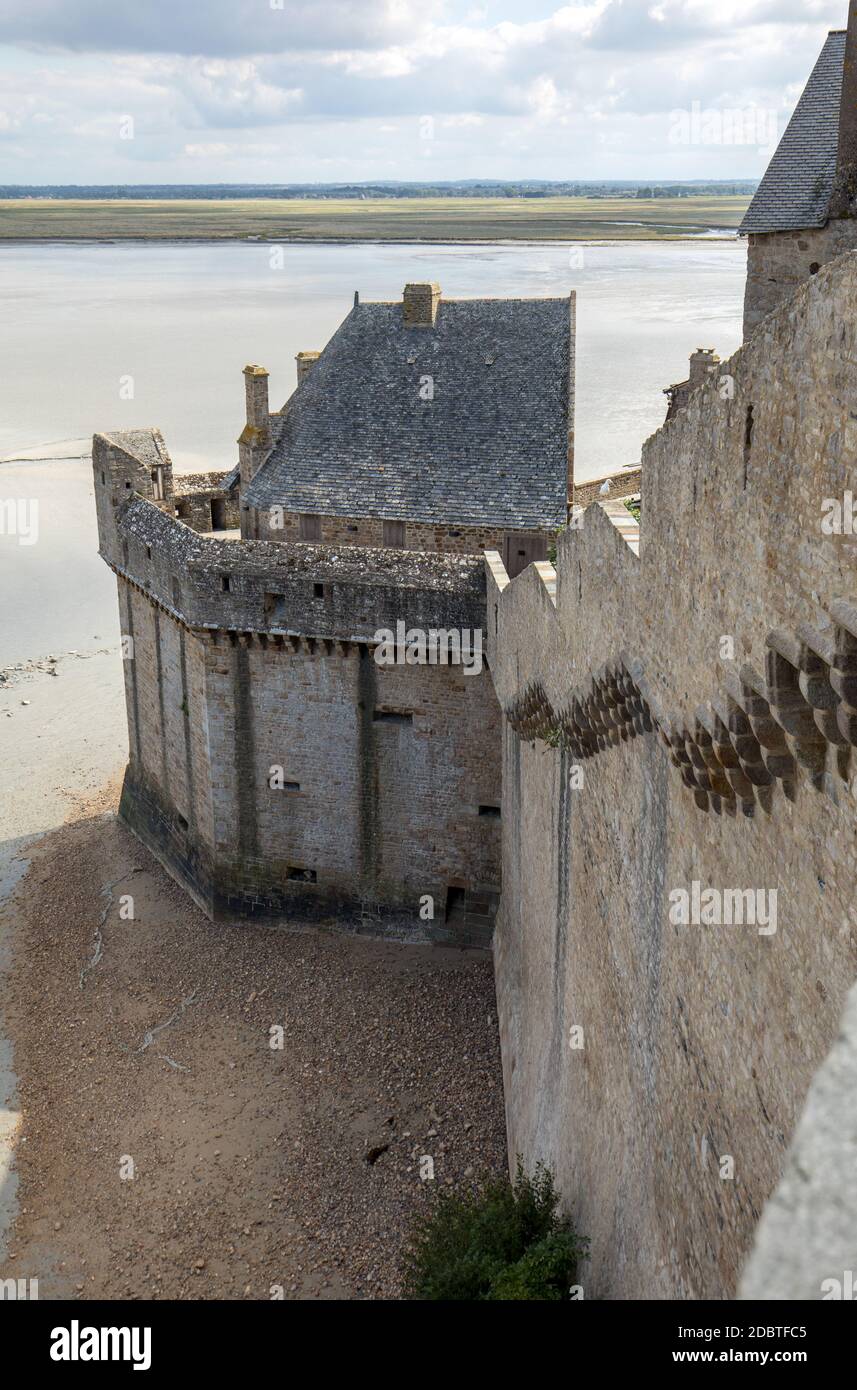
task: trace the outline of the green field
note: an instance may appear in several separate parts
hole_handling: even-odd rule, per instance
[[[644,199],[628,198],[461,198],[177,200],[103,200],[28,199],[0,200],[0,241],[91,240],[220,240],[261,239],[267,241],[393,241],[600,240],[608,239],[641,240],[682,238],[716,228],[727,234],[737,227],[750,199],[735,196]]]

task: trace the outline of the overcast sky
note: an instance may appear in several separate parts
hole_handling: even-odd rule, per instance
[[[488,178],[756,178],[763,169],[830,28],[844,28],[848,0],[578,0],[561,6],[546,0],[0,0],[0,183],[262,182]]]

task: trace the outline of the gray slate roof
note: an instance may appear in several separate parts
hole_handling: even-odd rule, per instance
[[[797,106],[739,228],[742,234],[821,227],[826,223],[836,166],[839,116],[846,38],[845,30],[830,32]]]
[[[301,513],[410,520],[419,522],[525,528],[563,525],[566,519],[567,434],[569,415],[570,307],[568,299],[441,299],[434,327],[404,327],[401,302],[356,304],[287,404],[272,451],[241,498],[259,510],[275,505]],[[434,400],[419,399],[420,377],[434,378]]]
[[[171,461],[162,436],[156,427],[123,431],[102,432],[104,436],[141,462],[149,469],[159,465],[169,465]]]

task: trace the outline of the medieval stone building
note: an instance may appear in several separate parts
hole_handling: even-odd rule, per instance
[[[442,301],[437,285],[407,286],[401,304],[356,304],[324,352],[301,355],[297,390],[279,413],[268,410],[267,371],[245,368],[247,418],[233,476],[208,475],[177,493],[170,456],[157,430],[95,436],[93,452],[101,552],[117,574],[125,641],[130,755],[121,814],[206,910],[216,916],[302,916],[464,943],[488,941],[500,887],[499,711],[483,661],[485,612],[484,548],[500,549],[511,574],[543,556],[568,514],[573,448],[574,299]],[[385,659],[384,632],[392,635],[393,659]]]
[[[95,436],[93,458],[101,553],[118,578],[130,746],[121,815],[207,912],[232,921],[250,915],[480,945],[493,940],[510,1155],[550,1164],[579,1229],[591,1238],[587,1298],[724,1298],[743,1288],[758,1297],[822,1297],[826,1282],[852,1268],[857,1230],[857,994],[857,845],[857,527],[852,497],[857,446],[857,251],[834,257],[829,222],[817,227],[818,273],[806,266],[804,241],[770,215],[767,246],[780,268],[774,304],[758,288],[762,241],[751,245],[749,297],[759,322],[730,360],[700,350],[667,422],[643,445],[641,527],[620,502],[598,497],[559,532],[556,565],[539,558],[515,575],[518,541],[556,530],[567,506],[573,336],[569,301],[443,301],[431,286],[407,292],[403,305],[356,306],[325,352],[305,358],[297,391],[281,412],[268,413],[266,373],[249,367],[239,470],[201,492],[237,493],[242,533],[216,528],[207,497],[181,516],[170,458],[157,430]],[[791,223],[797,189],[782,190]]]
[[[573,474],[574,298],[446,300],[435,283],[406,285],[401,303],[361,303],[359,299],[323,352],[299,354],[297,390],[279,413],[268,412],[268,372],[257,366],[246,368],[247,422],[239,441],[241,530],[243,538],[389,547],[432,552],[481,554],[487,548],[499,549],[513,575],[544,555],[557,530],[566,523]]]
[[[797,287],[833,258],[857,246],[857,0],[849,0],[848,30],[830,32],[791,119],[739,229],[749,240],[744,316],[745,337]]]

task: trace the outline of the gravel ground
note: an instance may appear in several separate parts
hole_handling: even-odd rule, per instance
[[[440,1189],[506,1169],[503,1102],[491,958],[484,954],[386,943],[319,932],[210,924],[115,818],[115,787],[38,845],[13,901],[12,964],[5,1015],[14,1046],[24,1121],[16,1154],[20,1209],[0,1277],[38,1278],[41,1298],[270,1298],[275,1285],[290,1299],[401,1297],[401,1257],[411,1222]],[[424,1154],[434,1160],[434,1181],[419,1176]],[[271,1047],[271,1029],[282,1029],[283,1048]]]

